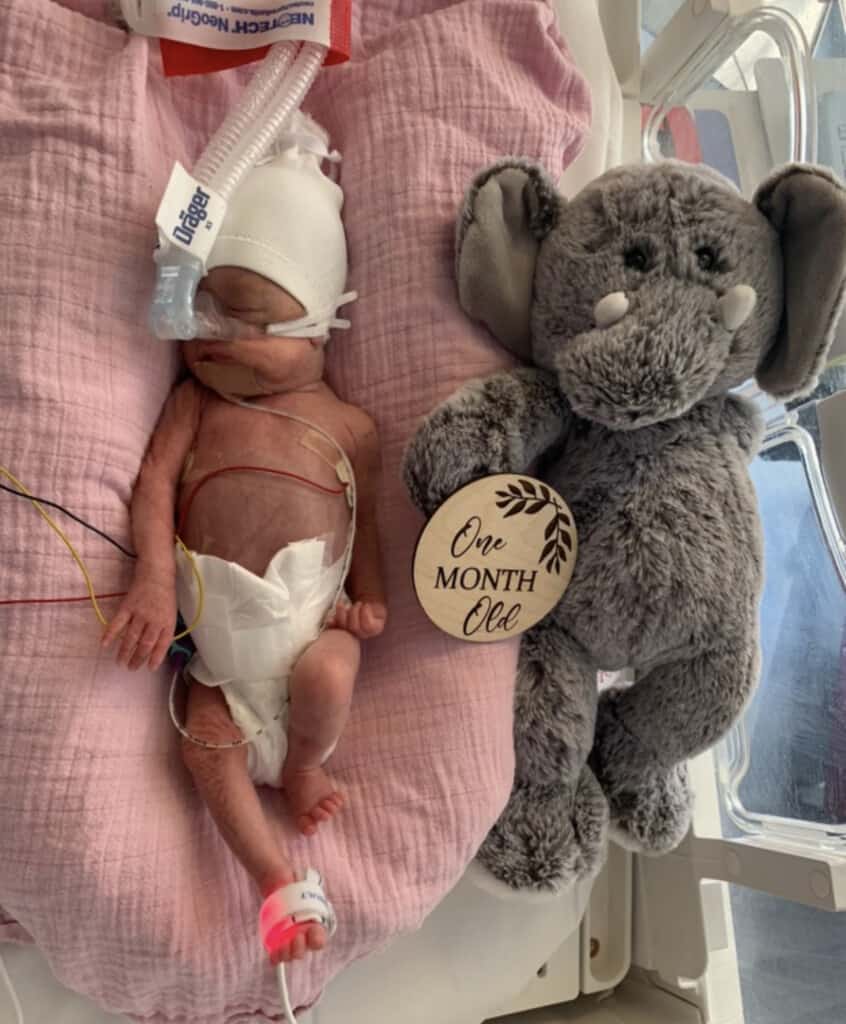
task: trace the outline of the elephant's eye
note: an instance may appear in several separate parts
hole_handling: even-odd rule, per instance
[[[653,264],[652,255],[644,245],[634,245],[627,248],[624,252],[624,262],[626,267],[640,272],[644,272],[650,269]]]
[[[711,271],[716,269],[719,259],[718,254],[714,248],[710,246],[701,246],[695,250],[695,254],[699,268],[705,271]]]

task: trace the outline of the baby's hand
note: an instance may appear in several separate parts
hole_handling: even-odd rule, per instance
[[[177,613],[174,583],[169,584],[153,578],[137,575],[114,617],[109,624],[104,634],[101,645],[103,649],[107,649],[120,634],[121,640],[117,655],[117,661],[134,671],[146,664],[153,670],[157,669],[163,662],[173,637]]]
[[[344,629],[360,639],[366,639],[377,636],[382,633],[387,619],[387,610],[385,605],[382,601],[365,599],[351,603],[347,600],[342,598],[337,604],[332,618],[329,623],[330,627]]]

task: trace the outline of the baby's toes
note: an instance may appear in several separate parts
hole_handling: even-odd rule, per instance
[[[298,816],[297,821],[297,826],[301,833],[307,836],[310,836],[316,833],[318,827],[318,823],[312,812]]]
[[[308,949],[315,951],[321,950],[325,947],[327,938],[325,929],[321,925],[313,924],[307,930],[305,934],[306,942]]]
[[[307,944],[306,939],[306,934],[302,932],[296,935],[291,944],[291,957],[293,960],[302,959],[306,952],[306,948]]]
[[[343,799],[340,793],[334,793],[320,800],[316,807],[311,812],[313,817],[316,821],[321,822],[328,820],[339,810],[343,803]]]
[[[271,963],[275,966],[281,963],[288,963],[291,959],[291,949],[290,944],[286,944],[283,946],[278,948],[271,953],[270,957]]]

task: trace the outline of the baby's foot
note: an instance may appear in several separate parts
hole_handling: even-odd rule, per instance
[[[301,959],[309,952],[317,952],[325,947],[327,940],[327,930],[320,924],[312,922],[292,939],[276,947],[270,955],[271,963],[275,965]],[[265,899],[278,889],[294,883],[297,879],[293,869],[288,863],[264,877],[259,882],[262,893]]]
[[[328,821],[343,805],[343,797],[321,766],[313,769],[295,771],[283,774],[283,785],[290,810],[300,831],[307,836],[314,834],[321,823]]]

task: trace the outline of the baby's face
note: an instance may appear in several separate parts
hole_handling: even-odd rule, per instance
[[[259,337],[230,340],[195,339],[183,343],[183,355],[190,370],[201,380],[210,375],[207,371],[210,363],[216,378],[227,367],[232,367],[231,376],[254,377],[259,385],[255,393],[276,393],[315,382],[323,376],[323,348],[311,340],[264,335]],[[212,270],[201,282],[200,289],[214,296],[224,315],[251,325],[262,331],[268,324],[298,319],[306,313],[300,303],[281,287],[252,271],[234,267],[219,267]],[[233,387],[233,392],[246,393]]]

